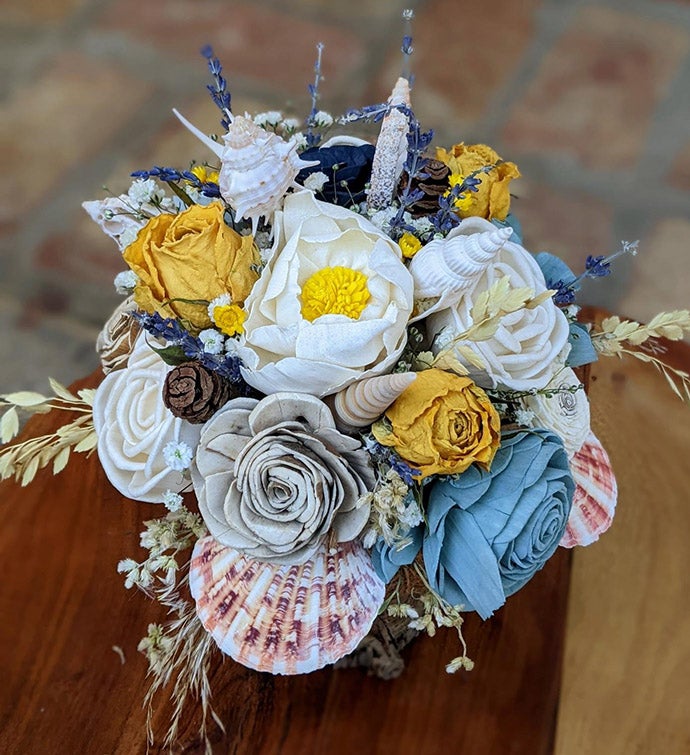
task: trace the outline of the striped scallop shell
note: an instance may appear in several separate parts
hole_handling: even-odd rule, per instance
[[[512,235],[512,228],[493,228],[468,235],[460,234],[452,237],[432,241],[415,254],[410,263],[409,270],[414,280],[415,300],[433,299],[438,300],[424,310],[424,316],[450,306],[472,287]]]
[[[374,572],[370,556],[356,540],[331,548],[325,543],[308,562],[298,565],[276,565],[250,558],[231,548],[221,545],[210,536],[197,541],[190,566],[190,586],[199,619],[222,651],[243,665],[256,670],[285,675],[311,672],[334,662],[353,651],[369,631],[385,596],[385,585]]]
[[[610,526],[614,516],[617,498],[617,483],[607,453],[597,438],[590,432],[585,442],[570,460],[571,470],[576,486],[571,510],[564,535],[560,543],[563,547],[585,546],[595,542]]]
[[[406,372],[377,376],[362,380],[350,385],[336,394],[333,401],[333,413],[338,427],[342,430],[365,427],[381,416],[401,394],[416,378],[416,372]]]

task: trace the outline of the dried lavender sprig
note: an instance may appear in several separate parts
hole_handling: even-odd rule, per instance
[[[154,178],[169,184],[185,181],[201,192],[205,196],[212,198],[220,198],[220,192],[218,184],[211,182],[203,182],[193,173],[189,171],[179,171],[173,168],[167,167],[154,166],[152,169],[135,171],[130,174],[133,177],[146,179],[150,178]]]
[[[231,111],[231,95],[227,88],[227,81],[222,75],[222,67],[218,58],[214,56],[213,49],[209,44],[202,48],[201,53],[207,60],[209,70],[214,79],[214,84],[207,85],[207,89],[212,97],[213,101],[223,114],[221,120],[221,124],[226,131],[229,127],[230,121],[228,115]]]
[[[311,98],[311,110],[306,120],[307,130],[305,136],[308,149],[317,146],[321,142],[322,134],[315,132],[316,122],[316,116],[318,112],[317,103],[319,96],[319,84],[323,80],[322,69],[322,55],[324,47],[323,43],[319,42],[316,47],[317,51],[317,56],[314,68],[315,76],[313,84],[309,84],[308,88]]]
[[[135,312],[131,315],[145,330],[155,337],[163,339],[172,345],[179,346],[188,358],[199,361],[202,365],[234,383],[239,383],[243,382],[240,371],[241,361],[236,355],[213,355],[205,351],[202,341],[189,333],[175,318],[164,318],[158,313]]]
[[[404,34],[401,46],[401,51],[403,55],[402,72],[403,77],[410,81],[411,77],[411,56],[414,50],[412,42],[412,21],[414,17],[414,11],[411,9],[406,9],[402,11],[402,16],[404,23]]]
[[[412,486],[415,482],[414,475],[418,473],[417,469],[409,465],[404,461],[400,457],[393,449],[382,445],[376,441],[373,435],[368,435],[363,437],[364,446],[371,456],[379,463],[390,468],[398,474],[408,486]]]

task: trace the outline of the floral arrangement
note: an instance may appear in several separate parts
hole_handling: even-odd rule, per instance
[[[679,339],[690,330],[688,310],[660,314],[647,325],[611,317],[598,324],[578,321],[577,293],[584,278],[607,276],[614,258],[637,250],[632,242],[611,256],[588,256],[579,275],[552,254],[528,252],[510,202],[518,168],[484,144],[432,147],[432,131],[423,131],[411,107],[409,78],[400,77],[386,103],[353,111],[338,120],[318,108],[322,49],[319,45],[310,112],[303,125],[277,112],[235,115],[221,65],[209,48],[204,51],[213,80],[208,88],[222,115],[220,135],[207,136],[176,113],[208,150],[208,161],[180,170],[163,166],[136,172],[128,193],[83,203],[87,212],[119,246],[126,269],[114,282],[123,299],[96,343],[106,377],[97,389],[74,393],[52,380],[54,398],[30,392],[3,395],[2,441],[8,444],[19,429],[18,408],[38,412],[61,408],[77,414],[55,434],[7,446],[0,454],[0,474],[28,484],[40,467],[60,472],[75,453],[96,451],[109,482],[126,498],[161,504],[164,515],[146,523],[140,541],[148,556],[119,563],[127,587],[136,586],[171,610],[168,626],[151,625],[139,648],[148,656],[153,680],[147,699],[173,679],[177,707],[167,740],[173,741],[182,704],[191,691],[210,712],[207,668],[216,649],[251,668],[276,674],[307,673],[343,659],[363,645],[377,620],[400,619],[407,632],[457,628],[462,650],[446,670],[472,669],[461,631],[464,611],[488,618],[541,569],[559,546],[588,545],[610,526],[616,502],[616,485],[607,454],[590,429],[590,409],[581,369],[601,356],[634,356],[660,369],[677,395],[690,402],[689,376],[663,363],[655,346],[657,337]],[[360,120],[381,124],[375,145],[352,134]],[[402,48],[406,62],[412,49],[407,35]]]

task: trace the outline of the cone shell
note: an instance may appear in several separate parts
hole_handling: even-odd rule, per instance
[[[512,235],[512,228],[494,228],[469,235],[457,235],[451,238],[435,240],[426,245],[412,258],[409,269],[415,283],[415,300],[430,299],[436,300],[432,305],[424,310],[424,316],[450,306],[472,287]]]
[[[210,536],[197,541],[190,566],[190,586],[199,619],[222,651],[243,665],[256,670],[282,675],[308,673],[334,662],[353,651],[370,630],[385,596],[385,585],[374,572],[370,556],[356,540],[330,549],[325,542],[312,559],[301,565],[275,565],[249,558],[234,549],[223,546]]]
[[[417,373],[407,372],[372,377],[355,383],[336,394],[333,404],[333,411],[336,423],[340,429],[347,429],[363,427],[368,425],[381,416],[385,411],[415,379]]]
[[[585,546],[595,542],[610,526],[614,516],[617,498],[617,484],[607,453],[594,434],[590,433],[582,447],[570,460],[571,469],[576,485],[571,512],[567,524],[565,533],[560,543],[563,547]]]

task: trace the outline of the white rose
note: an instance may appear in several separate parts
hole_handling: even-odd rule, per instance
[[[399,246],[364,218],[349,210],[316,200],[311,192],[303,191],[286,197],[283,211],[276,213],[274,230],[276,238],[272,256],[246,302],[248,314],[240,354],[244,363],[243,376],[250,385],[267,394],[282,391],[305,391],[318,396],[330,394],[363,377],[384,373],[393,367],[406,343],[406,327],[413,304],[413,281],[402,260]],[[364,308],[347,310],[353,296]],[[336,274],[350,277],[344,282],[324,279]]]
[[[171,442],[187,444],[194,451],[201,431],[201,425],[194,425],[173,416],[163,403],[162,390],[166,374],[171,369],[147,344],[143,333],[137,340],[126,368],[110,373],[98,387],[94,401],[93,413],[95,430],[98,436],[98,452],[101,464],[111,484],[126,497],[145,502],[162,502],[166,491],[179,492],[190,483],[180,473],[171,469],[166,463],[163,452],[164,447]]]
[[[589,402],[584,389],[571,391],[566,389],[575,388],[581,384],[573,370],[569,368],[563,368],[548,385],[547,389],[554,389],[558,392],[549,395],[539,394],[522,399],[523,406],[534,414],[529,424],[533,427],[542,427],[552,430],[562,438],[569,457],[573,456],[582,446],[590,432],[590,411]]]
[[[495,335],[486,341],[462,342],[474,351],[485,366],[485,371],[470,370],[473,379],[484,387],[496,387],[499,383],[515,390],[544,388],[554,375],[554,363],[568,342],[569,328],[567,320],[550,297],[533,309],[522,309],[503,317]],[[547,290],[543,274],[533,256],[519,244],[507,241],[476,281],[455,304],[427,317],[428,332],[435,335],[442,334],[435,346],[437,351],[473,324],[471,311],[477,296],[486,291],[500,278],[507,276],[512,288],[530,287],[536,296]],[[490,222],[479,218],[472,218],[478,232],[495,229]]]

